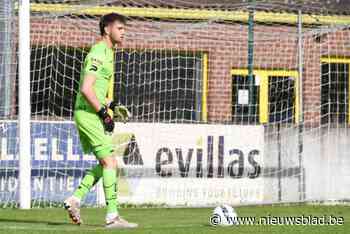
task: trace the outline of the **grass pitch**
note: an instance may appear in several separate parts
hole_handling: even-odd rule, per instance
[[[271,215],[276,217],[289,216],[306,216],[310,215],[320,217],[326,215],[331,215],[344,218],[344,225],[242,225],[230,227],[214,227],[209,224],[209,218],[213,209],[205,208],[129,208],[121,209],[121,214],[130,221],[139,223],[140,227],[133,230],[108,230],[104,228],[104,222],[105,210],[101,208],[82,208],[82,215],[84,224],[77,226],[70,223],[65,210],[58,208],[40,208],[28,210],[10,209],[0,209],[0,233],[12,234],[13,233],[43,234],[54,233],[92,233],[151,233],[158,234],[182,233],[186,234],[193,233],[276,233],[306,233],[310,234],[333,233],[350,233],[350,206],[294,205],[277,205],[273,206],[260,206],[238,207],[236,210],[239,216],[246,216],[259,217]]]

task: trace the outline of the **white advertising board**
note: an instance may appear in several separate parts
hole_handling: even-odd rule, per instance
[[[264,130],[262,126],[211,125],[175,124],[158,124],[131,123],[116,125],[117,132],[133,135],[133,146],[127,139],[117,151],[125,156],[119,157],[119,163],[124,165],[123,175],[120,179],[120,198],[122,202],[142,204],[147,203],[175,205],[188,205],[195,206],[208,205],[226,202],[231,204],[246,203],[257,203],[263,200],[264,180],[261,176],[263,165]],[[118,133],[114,136],[118,139]]]

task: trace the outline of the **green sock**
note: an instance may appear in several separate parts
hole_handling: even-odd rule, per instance
[[[84,177],[81,182],[79,186],[76,190],[73,195],[81,200],[85,197],[85,196],[90,190],[98,181],[102,176],[103,172],[103,169],[101,165],[99,164],[93,168],[87,171],[86,175]]]
[[[118,204],[117,203],[117,193],[116,174],[116,169],[109,169],[103,168],[103,185],[105,196],[106,203],[107,207],[107,214],[110,213],[118,213],[117,208]]]

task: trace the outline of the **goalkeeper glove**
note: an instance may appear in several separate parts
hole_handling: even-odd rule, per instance
[[[113,117],[115,121],[120,121],[124,122],[124,123],[128,121],[128,120],[131,116],[131,114],[125,106],[119,104],[114,101],[113,101],[109,104],[109,108],[113,111],[114,115]]]
[[[114,128],[114,122],[110,115],[109,115],[105,106],[103,106],[97,113],[98,115],[102,120],[104,127],[105,131],[109,132],[113,132]]]

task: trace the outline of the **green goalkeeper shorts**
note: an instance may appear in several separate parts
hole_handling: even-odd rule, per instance
[[[112,142],[112,136],[105,133],[104,127],[102,122],[97,114],[89,112],[82,110],[76,110],[74,113],[74,118],[78,132],[83,151],[85,154],[93,152],[97,159],[102,159],[106,157],[111,156],[114,150]]]

